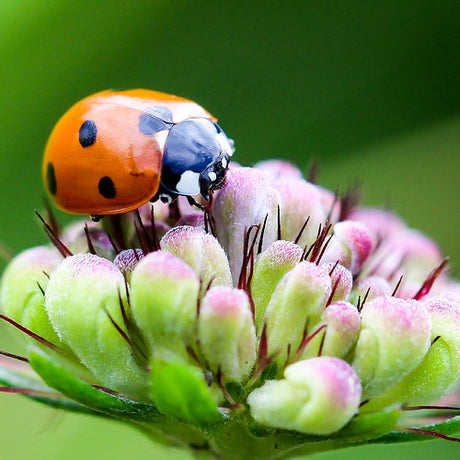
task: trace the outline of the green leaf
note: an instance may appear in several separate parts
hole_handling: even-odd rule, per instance
[[[220,421],[222,417],[200,370],[176,361],[172,361],[154,360],[152,364],[151,385],[151,396],[161,413],[189,423],[200,424],[214,423]]]
[[[95,388],[77,378],[51,361],[38,351],[31,351],[29,359],[32,367],[48,385],[69,398],[80,403],[89,408],[107,415],[115,416],[119,418],[123,418],[140,420],[157,421],[161,416],[153,405],[142,403],[128,399],[124,397],[116,396]]]

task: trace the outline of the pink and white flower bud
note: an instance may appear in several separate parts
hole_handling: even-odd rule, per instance
[[[394,236],[393,247],[397,247],[395,240],[399,243],[398,247],[401,252],[404,251],[404,263],[405,281],[408,283],[422,283],[433,269],[439,265],[443,259],[442,254],[437,244],[431,239],[417,230],[407,228],[399,232]]]
[[[358,273],[371,254],[375,246],[375,241],[372,234],[363,223],[355,221],[342,221],[335,224],[333,228],[334,235],[330,243],[325,252],[323,259],[324,262],[334,262],[339,261],[339,263],[349,268],[353,274]]]
[[[360,377],[363,384],[363,393],[365,398],[373,398],[383,393],[399,382],[415,368],[421,362],[429,348],[431,328],[429,315],[422,303],[411,299],[399,299],[391,297],[379,297],[373,300],[366,302],[361,313],[362,320],[361,331],[355,351],[353,366]]]
[[[130,281],[132,272],[140,260],[144,257],[144,252],[140,249],[128,249],[122,251],[116,256],[114,260],[114,264],[120,271],[124,275],[128,282]]]
[[[298,242],[300,246],[304,247],[313,243],[317,236],[318,229],[320,224],[324,224],[326,217],[320,198],[320,194],[314,185],[302,179],[297,180],[286,178],[281,178],[273,182],[273,186],[280,193],[281,238],[287,240],[294,241],[300,233],[308,217],[309,219],[308,224],[304,229]]]
[[[181,217],[177,223],[177,226],[189,226],[194,227],[205,228],[205,221],[203,212],[194,212],[185,215]]]
[[[280,280],[268,305],[264,320],[267,328],[268,356],[274,356],[274,360],[280,365],[284,364],[288,356],[288,346],[295,355],[302,340],[306,327],[310,331],[318,323],[331,292],[331,280],[326,272],[313,263],[304,261],[298,264]]]
[[[276,287],[283,276],[293,268],[301,261],[303,252],[302,248],[292,242],[281,240],[277,240],[268,249],[261,254],[255,262],[253,276],[251,282],[251,292],[255,307],[255,320],[257,331],[260,332],[263,322],[264,315],[272,295]]]
[[[449,350],[451,363],[450,367],[453,382],[460,380],[460,299],[453,296],[442,295],[432,297],[423,302],[427,310],[431,320],[431,339],[433,340],[437,337],[446,344]]]
[[[375,239],[381,239],[385,240],[400,229],[405,228],[405,223],[395,214],[387,210],[375,208],[356,208],[351,211],[349,218],[350,220],[362,222],[372,232]]]
[[[302,173],[298,167],[291,163],[287,161],[283,160],[267,160],[256,163],[254,166],[256,168],[263,171],[271,176],[272,180],[283,178],[288,179],[302,179]]]
[[[257,169],[247,168],[236,168],[228,171],[225,184],[215,195],[212,207],[212,216],[214,217],[217,237],[226,251],[229,261],[234,283],[237,283],[243,260],[243,252],[245,236],[248,228],[254,225],[262,226],[266,218],[266,224],[263,236],[263,249],[267,248],[271,243],[277,239],[277,211],[279,204],[279,194],[271,185],[270,176]],[[258,241],[263,232],[259,231]]]
[[[329,222],[336,223],[339,219],[341,211],[341,206],[340,199],[338,199],[336,194],[321,186],[315,185],[320,195],[320,199],[325,213]]]
[[[375,298],[380,297],[391,295],[392,289],[389,283],[385,278],[378,276],[371,276],[358,280],[355,284],[353,290],[351,294],[350,301],[355,304],[357,304],[359,298],[361,302],[365,299],[369,301]]]
[[[460,302],[442,295],[428,299],[423,303],[428,312],[431,322],[431,338],[432,343],[422,362],[403,380],[381,396],[372,400],[369,404],[364,407],[365,411],[377,411],[389,406],[396,404],[421,405],[430,403],[441,398],[454,389],[460,378]]]
[[[89,251],[89,246],[88,237],[97,255],[112,260],[115,256],[115,250],[111,241],[106,232],[96,226],[95,222],[85,221],[80,221],[71,225],[65,229],[61,237],[63,242],[73,254],[81,253]],[[85,224],[87,227],[88,236],[85,231]]]
[[[162,359],[177,358],[188,361],[187,347],[191,342],[194,334],[197,310],[197,304],[200,284],[198,277],[194,270],[182,260],[166,251],[156,251],[145,256],[137,265],[132,274],[131,281],[131,307],[134,318],[148,343],[155,358]]]
[[[145,396],[147,381],[147,375],[137,362],[130,347],[113,325],[109,316],[120,326],[124,326],[121,310],[119,296],[126,302],[126,296],[123,276],[114,264],[106,259],[88,253],[67,257],[51,275],[46,291],[46,311],[55,330],[61,339],[104,386],[128,394],[140,394]]]
[[[347,301],[350,295],[352,289],[353,283],[353,275],[349,269],[340,264],[330,262],[319,266],[327,273],[328,273],[331,279],[331,285],[333,290],[333,294],[330,303],[335,302],[341,300]]]
[[[213,373],[221,372],[225,381],[243,382],[248,376],[254,365],[256,358],[256,334],[248,297],[244,291],[228,287],[218,286],[212,288],[207,292],[202,301],[198,321],[198,337],[204,357]]]
[[[322,322],[327,325],[322,352],[322,356],[334,356],[340,358],[344,358],[355,344],[358,340],[361,324],[361,319],[358,311],[356,307],[350,303],[345,301],[338,301],[326,307],[322,317]]]
[[[287,367],[284,373],[284,379],[268,381],[261,387],[253,391],[248,397],[251,414],[258,423],[269,426],[284,429],[294,430],[304,433],[322,435],[333,433],[341,429],[358,411],[361,398],[361,385],[358,377],[350,365],[344,361],[331,357],[321,357],[300,361]]]
[[[182,260],[192,267],[201,281],[202,285],[201,294],[208,288],[209,282],[213,286],[223,285],[226,286],[232,286],[232,276],[227,258],[223,249],[215,237],[207,233],[201,228],[186,226],[179,226],[172,229],[163,237],[160,243],[162,249],[169,252]]]

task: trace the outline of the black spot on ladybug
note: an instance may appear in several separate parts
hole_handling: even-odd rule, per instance
[[[98,184],[98,189],[100,194],[104,197],[110,199],[115,197],[116,195],[116,190],[113,182],[111,178],[107,176],[103,176],[100,180]]]
[[[57,185],[54,166],[50,161],[47,166],[47,170],[46,172],[48,188],[50,192],[52,195],[56,195],[57,191]]]
[[[168,129],[170,125],[161,119],[154,115],[144,113],[139,116],[139,123],[138,125],[140,132],[146,135],[153,135],[161,131]]]
[[[81,126],[79,132],[79,141],[82,147],[88,147],[92,145],[96,141],[97,131],[96,123],[92,120],[86,120]]]

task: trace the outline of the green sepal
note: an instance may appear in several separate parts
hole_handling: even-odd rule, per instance
[[[397,423],[401,414],[400,410],[390,410],[370,414],[358,415],[351,420],[345,427],[336,434],[336,437],[340,439],[343,438],[348,442],[361,442],[373,439],[379,438],[393,430]]]
[[[401,431],[395,431],[371,442],[380,443],[396,443],[432,440],[437,438],[424,434],[404,431],[404,428],[401,428]],[[460,416],[456,416],[446,421],[435,424],[421,426],[417,426],[416,429],[434,432],[448,436],[456,435],[460,433]]]
[[[99,415],[92,410],[74,401],[68,399],[59,394],[39,380],[37,375],[28,368],[22,365],[12,366],[8,366],[0,359],[0,386],[11,388],[18,388],[30,390],[29,394],[20,393],[21,395],[33,400],[55,408],[75,412],[93,414]],[[17,368],[16,371],[12,369]]]
[[[244,402],[246,399],[247,395],[247,391],[245,387],[241,384],[237,382],[230,382],[225,385],[226,390],[229,394],[234,400],[236,402]]]
[[[157,421],[161,416],[153,405],[141,403],[126,398],[113,395],[97,389],[77,378],[51,361],[38,351],[31,351],[29,360],[32,367],[43,380],[47,384],[67,397],[95,411],[100,412],[108,416],[127,419]]]
[[[151,397],[160,412],[167,416],[175,418],[185,422],[201,425],[215,423],[222,420],[223,416],[219,411],[216,403],[209,388],[206,383],[201,371],[196,368],[178,361],[167,361],[158,359],[153,361],[151,365],[152,371],[150,380],[151,384]]]
[[[262,372],[260,380],[262,381],[260,382],[264,382],[267,380],[271,380],[275,379],[280,370],[278,364],[274,361],[270,361],[270,363],[266,366]]]

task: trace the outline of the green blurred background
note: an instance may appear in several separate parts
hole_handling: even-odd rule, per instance
[[[236,160],[246,165],[272,156],[290,159],[305,169],[313,157],[320,161],[320,183],[334,189],[362,180],[366,204],[391,206],[409,222],[438,240],[444,252],[450,255],[453,274],[460,274],[460,250],[457,241],[460,144],[459,37],[460,2],[415,0],[359,1],[281,1],[247,2],[231,1],[1,0],[0,5],[0,127],[0,240],[15,251],[46,241],[33,216],[33,209],[42,207],[43,191],[40,176],[41,154],[48,135],[57,118],[76,100],[99,90],[142,87],[174,93],[197,101],[216,115],[237,146]],[[190,458],[184,454],[154,446],[140,434],[115,423],[59,413],[16,396],[0,395],[0,459],[19,458],[49,459],[68,458],[106,459],[139,458]],[[343,459],[371,455],[376,459],[388,457],[410,459],[453,458],[456,445],[432,441],[415,445],[360,448],[317,456],[325,459]],[[0,349],[19,350],[7,328],[0,324]],[[69,221],[69,217],[59,212],[60,220]]]

